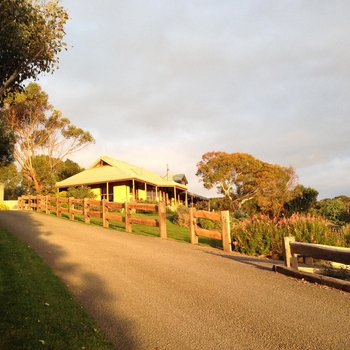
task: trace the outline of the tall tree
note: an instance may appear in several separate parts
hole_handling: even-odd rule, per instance
[[[4,183],[5,187],[5,199],[16,199],[16,195],[20,185],[22,179],[21,175],[18,171],[16,165],[13,163],[8,164],[8,165],[0,167],[0,182]]]
[[[66,159],[65,161],[60,164],[57,168],[57,180],[55,181],[61,181],[78,173],[84,170],[81,166],[75,162],[69,159]]]
[[[75,174],[83,170],[79,165],[70,159],[66,159],[64,162],[58,159],[52,160],[49,156],[45,155],[39,155],[32,157],[32,165],[34,169],[36,174],[36,178],[39,184],[42,193],[47,194],[51,193],[55,191],[55,183]],[[27,193],[35,193],[36,191],[34,184],[31,178],[25,177],[22,182],[22,186],[23,190]],[[58,165],[52,169],[52,164],[56,164]]]
[[[291,167],[283,167],[278,165],[262,162],[262,170],[258,177],[258,192],[256,196],[256,200],[259,210],[272,216],[279,216],[284,210],[284,205],[294,197],[294,190],[296,183],[296,175],[294,169]]]
[[[208,152],[203,155],[201,160],[197,165],[197,171],[196,175],[200,177],[205,188],[210,189],[215,186],[220,194],[222,194],[229,199],[241,203],[254,197],[258,190],[256,184],[256,175],[261,167],[261,163],[251,155],[242,153],[236,153],[230,154],[223,152]]]
[[[242,153],[208,152],[203,155],[201,160],[197,165],[197,174],[201,179],[205,188],[210,189],[214,187],[218,188],[218,193],[222,194],[231,201],[232,209],[240,209],[244,203],[254,199],[262,211],[270,213],[272,215],[278,215],[282,208],[284,203],[288,200],[295,183],[295,174],[293,169],[270,164],[259,160],[248,154]]]
[[[31,83],[23,92],[19,92],[11,95],[5,101],[4,113],[7,122],[15,136],[16,143],[14,153],[15,158],[21,166],[24,177],[32,181],[36,192],[40,194],[41,190],[40,181],[34,164],[38,155],[42,155],[47,156],[48,165],[53,174],[62,161],[69,155],[84,148],[86,146],[95,141],[89,132],[75,126],[68,119],[63,117],[60,111],[56,110],[49,103],[47,94],[43,91],[39,85],[35,83]],[[12,102],[7,104],[8,99]]]
[[[68,15],[65,9],[59,5],[59,0],[2,0],[0,3],[0,107],[2,100],[7,93],[15,90],[21,87],[21,83],[27,79],[36,79],[41,72],[51,72],[56,68],[59,60],[57,55],[65,46],[63,39],[65,34],[64,27],[68,19]]]
[[[288,201],[285,205],[286,212],[290,215],[297,212],[302,213],[306,213],[314,206],[317,201],[318,191],[310,187],[306,187],[302,185],[298,185],[294,190],[294,195],[292,200]]]

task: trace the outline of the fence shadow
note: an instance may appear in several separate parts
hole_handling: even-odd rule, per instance
[[[258,269],[268,271],[273,271],[273,265],[283,265],[283,261],[277,260],[272,260],[265,258],[252,257],[221,253],[221,252],[215,253],[217,252],[213,252],[209,251],[211,252],[207,252],[207,254],[214,255],[223,258],[235,261],[239,263],[250,265]]]
[[[99,276],[88,268],[77,263],[68,263],[66,259],[67,253],[63,245],[57,245],[47,241],[46,237],[54,234],[53,230],[45,228],[41,222],[37,219],[35,214],[28,212],[2,211],[0,214],[0,226],[7,230],[21,240],[25,242],[37,252],[66,284],[70,283],[63,276],[73,276],[73,279],[79,281],[78,285],[68,286],[79,301],[95,320],[113,344],[116,349],[136,349],[135,339],[132,322],[115,313],[103,306],[109,303],[118,304],[118,295],[110,291],[105,281]]]

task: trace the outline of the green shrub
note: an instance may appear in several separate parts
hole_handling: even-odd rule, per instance
[[[92,191],[90,187],[84,186],[80,186],[78,187],[72,187],[68,189],[66,196],[69,197],[73,197],[79,199],[89,198],[92,199],[96,198],[96,194],[93,192]]]
[[[245,220],[233,220],[231,230],[232,234],[232,238],[235,243],[235,249],[242,253],[259,256],[261,255],[268,256],[282,256],[283,249],[282,244],[283,237],[291,235],[296,237],[296,241],[339,246],[350,246],[350,231],[345,229],[339,230],[335,229],[328,221],[323,218],[309,215],[294,214],[289,218],[276,219],[278,218],[271,219],[267,216],[261,215],[257,215]]]
[[[217,221],[210,220],[201,218],[198,218],[197,221],[198,226],[199,226],[204,229],[211,230],[217,229],[221,229],[221,223]]]

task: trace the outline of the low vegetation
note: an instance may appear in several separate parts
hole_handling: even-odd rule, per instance
[[[73,298],[63,283],[55,276],[38,255],[33,252],[26,244],[20,242],[5,230],[0,229],[0,348],[5,350],[24,349],[112,349],[111,345],[98,330],[94,322]]]
[[[350,247],[350,228],[347,226],[339,228],[333,225],[325,219],[317,216],[295,214],[288,218],[270,218],[265,215],[255,215],[247,219],[232,221],[232,235],[236,251],[246,254],[260,256],[260,255],[277,257],[281,258],[283,254],[282,247],[282,243],[283,237],[291,235],[295,237],[297,241],[309,243],[313,243],[337,246]]]

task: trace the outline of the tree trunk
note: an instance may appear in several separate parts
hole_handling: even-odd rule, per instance
[[[3,96],[5,92],[9,87],[12,83],[14,83],[19,74],[18,70],[14,71],[12,75],[8,78],[0,88],[0,98],[3,97]]]
[[[36,194],[40,194],[41,192],[41,187],[38,181],[37,180],[36,176],[34,176],[33,179],[34,186],[36,191]]]
[[[36,194],[40,194],[42,189],[37,177],[36,171],[35,170],[32,166],[27,164],[23,166],[23,171],[25,167],[25,171],[24,173],[28,179],[32,181],[33,182]]]

